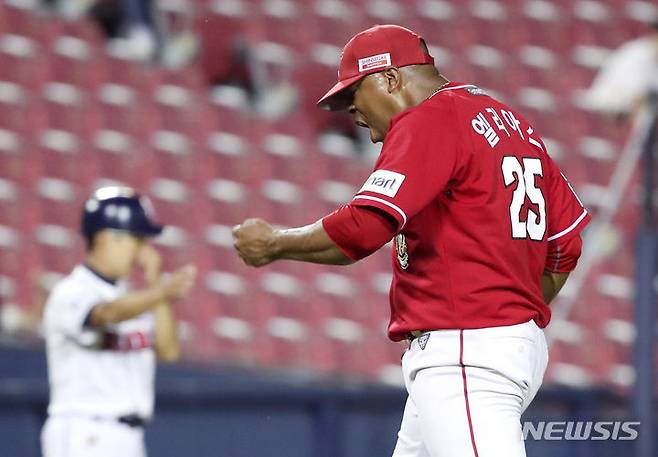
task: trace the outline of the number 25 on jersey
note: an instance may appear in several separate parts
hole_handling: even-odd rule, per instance
[[[543,177],[542,165],[540,158],[522,158],[522,164],[516,156],[504,156],[502,163],[502,170],[505,187],[510,187],[514,182],[518,183],[513,193],[509,211],[511,220],[512,237],[516,239],[524,239],[529,238],[538,241],[543,239],[546,229],[546,207],[544,197],[540,189],[536,187],[535,176]],[[538,208],[539,214],[529,208],[527,212],[527,217],[525,221],[521,220],[521,213],[526,197]]]

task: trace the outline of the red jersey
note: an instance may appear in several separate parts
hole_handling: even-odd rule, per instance
[[[399,224],[393,254],[394,273],[390,291],[391,320],[389,327],[389,338],[398,341],[414,330],[463,329],[511,325],[534,319],[541,328],[549,323],[551,311],[543,299],[540,278],[545,268],[548,241],[576,236],[589,221],[590,217],[564,176],[547,153],[544,145],[532,126],[509,107],[491,98],[475,86],[452,83],[418,105],[394,117],[373,172],[352,201],[352,205],[376,207],[394,217]]]

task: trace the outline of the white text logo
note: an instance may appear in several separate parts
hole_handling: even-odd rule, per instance
[[[522,426],[522,435],[523,439],[560,441],[565,440],[569,441],[574,440],[592,440],[596,441],[613,440],[618,440],[622,441],[631,440],[635,440],[639,435],[639,430],[640,422],[622,421],[540,421],[535,423],[531,422],[525,422]]]
[[[359,193],[368,191],[385,195],[389,197],[394,197],[400,188],[405,178],[405,175],[396,172],[385,170],[377,170],[372,173],[363,186],[359,191]]]
[[[390,66],[391,64],[391,60],[390,53],[381,54],[359,59],[358,62],[359,72],[367,71],[371,69]]]

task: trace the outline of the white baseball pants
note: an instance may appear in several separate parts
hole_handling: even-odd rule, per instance
[[[139,427],[131,427],[112,418],[96,418],[74,415],[50,416],[44,425],[41,435],[41,441],[43,457],[146,457],[143,428]]]
[[[521,429],[521,415],[533,399],[541,384],[548,360],[547,346],[543,331],[532,321],[516,325],[478,329],[433,331],[413,340],[401,361],[408,397],[393,457],[522,457],[526,455]]]

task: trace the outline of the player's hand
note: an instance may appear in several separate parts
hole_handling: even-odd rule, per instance
[[[143,270],[146,279],[149,284],[155,284],[160,277],[162,261],[160,254],[150,243],[144,243],[139,249],[136,260],[137,266]]]
[[[187,265],[180,268],[161,280],[160,284],[167,299],[176,299],[185,296],[193,286],[195,282],[197,271],[196,267],[192,265]]]
[[[266,265],[276,259],[275,248],[275,229],[268,223],[261,219],[247,219],[241,224],[233,227],[234,246],[239,255],[246,264],[258,267]]]

